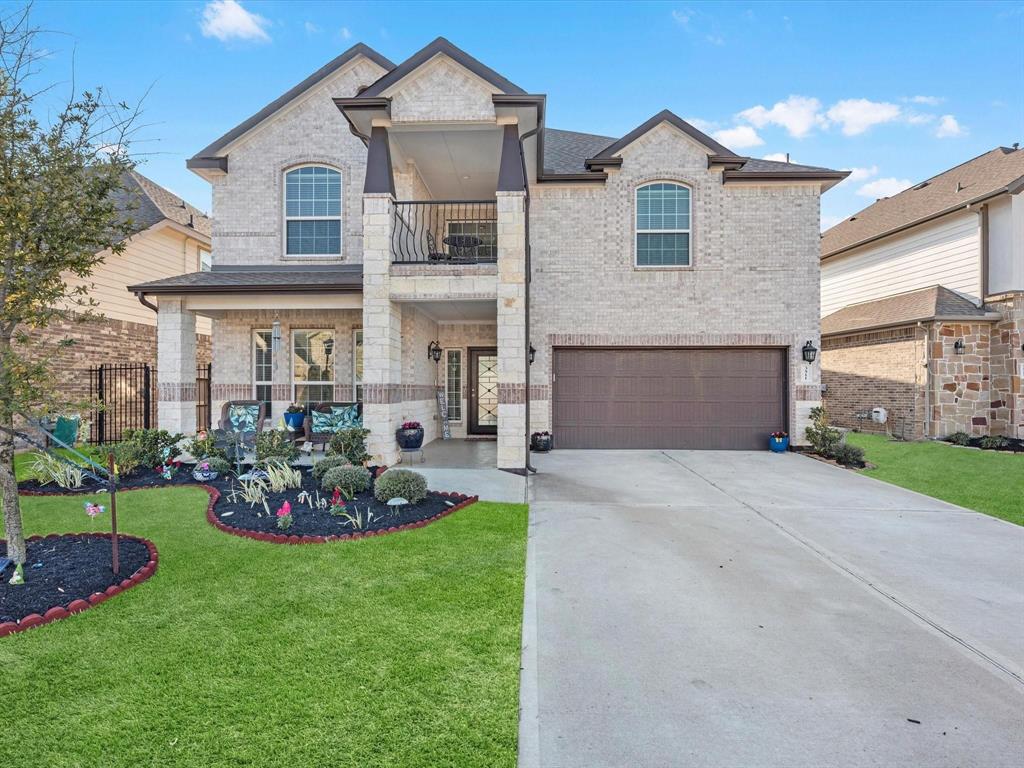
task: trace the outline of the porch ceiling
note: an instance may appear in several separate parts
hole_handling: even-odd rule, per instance
[[[488,300],[470,300],[466,301],[429,301],[415,302],[415,306],[438,322],[463,322],[492,323],[496,322],[496,302]]]
[[[458,200],[491,199],[495,195],[500,159],[502,132],[501,127],[455,126],[434,130],[406,129],[396,126],[389,131],[393,158],[398,169],[412,161],[429,190],[431,198],[437,200]]]

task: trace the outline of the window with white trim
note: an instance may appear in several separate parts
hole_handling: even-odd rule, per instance
[[[198,249],[199,265],[200,271],[206,272],[207,271],[211,271],[212,267],[212,255],[210,250],[200,247]]]
[[[636,218],[635,227],[636,267],[690,266],[691,205],[691,190],[684,185],[668,182],[655,182],[638,187],[636,191]]]
[[[471,221],[462,221],[454,220],[446,222],[447,230],[447,236],[471,236],[479,239],[481,243],[471,249],[474,258],[483,261],[497,261],[497,222],[493,220]]]
[[[292,369],[293,401],[308,406],[316,403],[334,401],[334,332],[330,330],[295,330],[292,335]]]
[[[270,329],[253,331],[253,399],[266,404],[266,413],[270,415],[272,404],[273,364],[272,333]]]
[[[462,422],[462,382],[463,372],[462,349],[447,349],[445,353],[446,366],[445,370],[446,392],[447,406],[449,421],[454,422]]]
[[[353,366],[353,394],[355,401],[362,402],[363,398],[363,329],[353,329],[353,348],[352,352]]]
[[[323,166],[310,165],[296,168],[285,173],[284,181],[285,187],[285,254],[292,256],[341,256],[341,175],[339,171]]]

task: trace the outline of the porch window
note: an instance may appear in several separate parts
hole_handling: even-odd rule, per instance
[[[353,393],[355,401],[362,402],[363,398],[363,329],[353,329]]]
[[[656,182],[639,187],[636,191],[636,265],[640,267],[690,266],[691,193],[689,188],[680,184],[665,182]]]
[[[462,421],[462,378],[463,374],[462,349],[450,349],[445,351],[446,359],[446,397],[448,405],[448,413],[449,421],[458,422]]]
[[[295,256],[341,256],[341,173],[331,168],[311,165],[294,169],[285,173],[285,254]]]
[[[292,357],[293,401],[309,406],[316,403],[334,401],[334,333],[330,330],[297,330],[293,332]]]
[[[448,221],[446,237],[463,235],[477,237],[481,243],[473,249],[474,258],[481,261],[497,261],[497,222],[492,220],[488,221],[481,220],[479,221]]]
[[[272,330],[253,330],[253,381],[254,385],[253,398],[266,404],[266,413],[271,414],[272,400],[273,367]]]

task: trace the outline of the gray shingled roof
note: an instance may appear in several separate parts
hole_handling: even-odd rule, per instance
[[[153,226],[166,219],[186,227],[192,228],[207,239],[211,237],[211,220],[205,213],[136,171],[132,171],[124,174],[121,189],[116,195],[119,210],[133,220],[133,232],[140,232]]]
[[[178,275],[151,282],[128,286],[128,291],[152,294],[177,294],[246,291],[321,292],[362,290],[362,264],[325,267],[298,266],[281,268],[216,268],[212,271],[196,272]]]
[[[823,258],[910,226],[965,207],[967,204],[1024,184],[1024,150],[998,147],[986,153],[933,177],[891,197],[883,198],[825,232],[821,241],[821,253]]]
[[[748,158],[741,168],[742,172],[759,173],[800,172],[818,172],[827,173],[832,172],[832,169],[821,167],[804,165],[792,163],[754,158]]]
[[[584,173],[589,171],[584,164],[584,160],[595,156],[603,149],[616,141],[613,137],[548,128],[544,132],[544,173],[564,174],[569,173]]]
[[[832,335],[862,331],[874,328],[899,326],[938,318],[945,319],[961,318],[979,320],[993,319],[998,317],[951,290],[940,285],[847,306],[821,319],[821,335]]]

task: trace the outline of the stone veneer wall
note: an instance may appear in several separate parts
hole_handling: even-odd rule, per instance
[[[999,434],[1009,437],[1024,438],[1024,336],[1024,291],[989,300],[988,307],[1000,312],[1004,319],[991,325],[990,330],[991,377],[990,428],[992,434]]]
[[[929,355],[931,422],[929,436],[944,437],[954,432],[963,431],[975,436],[989,435],[990,383],[991,379],[990,358],[990,327],[988,323],[935,323],[931,326]],[[956,354],[954,346],[958,339],[963,339],[965,347],[963,354]]]
[[[906,327],[822,338],[822,381],[828,387],[823,397],[831,422],[837,426],[871,432],[890,432],[906,439],[919,439],[925,436],[927,417],[927,369],[924,364],[928,342],[926,328]],[[884,425],[856,416],[870,411],[875,407],[885,407],[889,415],[888,423]]]
[[[428,358],[427,350],[430,342],[438,339],[438,324],[412,303],[402,304],[401,351],[402,356],[401,421],[419,421],[424,429],[424,444],[433,440],[439,435],[436,399],[440,363],[436,364]]]
[[[820,402],[819,363],[804,364],[800,350],[807,339],[820,347],[819,188],[811,184],[722,185],[721,173],[707,169],[707,152],[674,128],[663,123],[624,150],[622,169],[610,172],[605,186],[544,185],[531,187],[530,222],[532,256],[531,339],[538,355],[531,371],[531,430],[550,428],[551,354],[554,346],[703,346],[770,345],[789,349],[790,429],[796,443],[802,443],[810,409]],[[635,190],[639,184],[661,180],[688,183],[692,191],[691,267],[646,269],[634,267]]]

